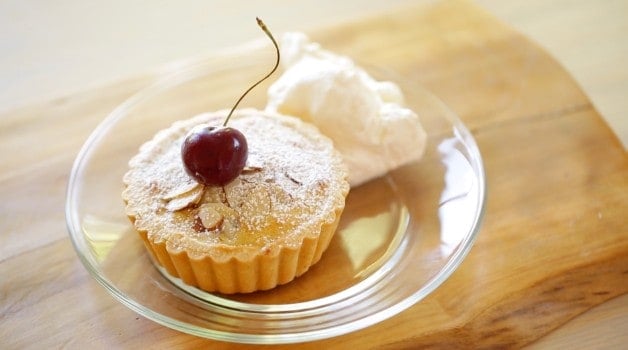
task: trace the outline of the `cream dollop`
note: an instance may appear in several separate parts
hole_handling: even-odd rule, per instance
[[[349,170],[349,184],[354,187],[381,176],[391,170],[403,165],[420,159],[425,150],[426,134],[416,113],[403,106],[404,98],[400,88],[392,82],[376,81],[350,59],[322,49],[319,44],[311,42],[304,33],[285,33],[280,44],[284,72],[276,82],[271,85],[268,91],[268,103],[265,110],[296,116],[317,126],[321,132],[333,140],[334,145],[342,155]]]

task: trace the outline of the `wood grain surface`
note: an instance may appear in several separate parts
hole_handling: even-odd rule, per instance
[[[521,347],[534,342],[590,308],[628,292],[628,229],[624,215],[628,206],[628,159],[623,147],[567,72],[542,50],[467,1],[454,1],[408,9],[314,32],[312,37],[332,49],[377,65],[387,66],[431,89],[459,114],[476,138],[484,158],[489,189],[487,213],[481,234],[468,257],[447,282],[422,302],[376,326],[336,338],[298,345],[304,349],[335,348],[458,348]],[[89,133],[116,105],[151,82],[154,76],[145,76],[0,115],[0,148],[4,159],[0,164],[1,217],[0,254],[0,342],[1,348],[134,348],[147,347],[216,348],[239,349],[247,345],[222,343],[182,334],[146,320],[114,301],[87,273],[75,255],[66,232],[64,216],[65,187],[73,159]]]

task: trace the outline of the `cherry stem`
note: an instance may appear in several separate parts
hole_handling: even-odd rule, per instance
[[[257,22],[258,26],[262,29],[272,42],[275,48],[276,52],[276,60],[275,64],[273,68],[269,73],[246,90],[240,97],[230,111],[223,124],[223,127],[225,127],[233,113],[239,104],[243,99],[250,91],[269,77],[276,71],[279,65],[280,59],[280,53],[278,45],[275,39],[264,23],[260,18],[256,17]]]

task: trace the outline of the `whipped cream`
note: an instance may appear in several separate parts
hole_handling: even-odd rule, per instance
[[[281,40],[281,52],[284,72],[280,77],[268,90],[268,102],[266,110],[298,117],[317,126],[322,133],[331,138],[336,149],[341,153],[349,171],[349,184],[354,187],[381,176],[393,169],[421,158],[425,150],[426,134],[417,115],[409,109],[403,106],[404,98],[400,88],[392,82],[376,81],[350,59],[322,49],[319,44],[311,42],[304,33],[285,33]]]

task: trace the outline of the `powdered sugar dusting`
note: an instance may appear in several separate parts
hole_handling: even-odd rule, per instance
[[[211,114],[204,114],[186,121],[177,122],[170,128],[158,133],[153,140],[142,146],[140,153],[130,161],[131,170],[125,177],[127,206],[146,227],[142,228],[160,240],[168,240],[173,233],[181,233],[196,244],[203,245],[219,243],[263,247],[277,240],[289,241],[303,237],[286,237],[286,232],[292,232],[297,236],[311,226],[319,225],[342,204],[349,185],[345,182],[346,172],[340,156],[334,149],[330,140],[323,136],[312,126],[293,118],[252,110],[240,110],[230,121],[230,126],[240,130],[246,136],[249,149],[249,155],[245,171],[233,182],[223,187],[206,186],[198,204],[176,211],[168,210],[166,199],[179,189],[193,188],[193,180],[185,172],[181,164],[180,149],[183,138],[192,127],[201,123],[219,125],[224,118],[224,111]],[[225,220],[210,229],[199,228],[198,208],[208,203],[219,203],[224,206],[216,206]]]

